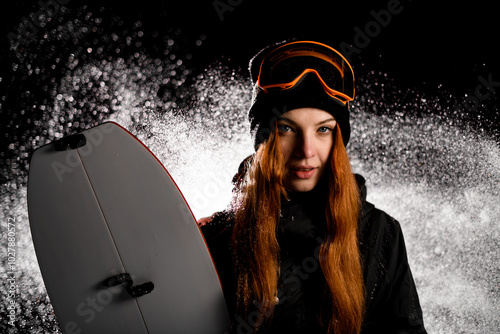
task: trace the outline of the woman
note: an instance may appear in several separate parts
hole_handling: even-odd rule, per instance
[[[234,179],[235,197],[231,207],[199,222],[218,271],[232,321],[232,333],[425,333],[418,297],[407,259],[403,236],[398,222],[366,201],[363,177],[352,174],[345,146],[350,138],[349,103],[354,97],[354,78],[351,66],[339,52],[324,44],[308,41],[296,41],[266,48],[252,59],[250,68],[255,87],[252,105],[249,112],[256,153],[244,161]]]

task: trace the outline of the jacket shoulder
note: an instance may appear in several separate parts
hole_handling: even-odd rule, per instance
[[[390,241],[396,241],[402,234],[401,226],[398,221],[384,211],[377,208],[371,203],[366,200],[367,192],[366,182],[363,176],[358,174],[354,174],[359,190],[361,203],[362,203],[360,212],[359,223],[359,231],[361,246],[365,246],[375,239],[384,238],[387,244]],[[373,246],[383,246],[378,244]]]
[[[212,216],[208,217],[201,218],[197,223],[201,230],[204,235],[210,237],[215,237],[221,234],[225,234],[233,229],[234,221],[234,213],[230,211],[221,211],[213,214]]]
[[[365,202],[363,206],[362,216],[359,222],[359,235],[360,249],[365,258],[372,257],[383,268],[387,275],[392,276],[397,269],[401,264],[405,265],[407,261],[406,256],[406,248],[402,229],[400,223],[394,218],[385,212],[377,208],[369,202]]]
[[[361,235],[366,234],[373,234],[373,233],[386,235],[389,237],[396,237],[402,233],[401,225],[397,220],[383,210],[379,209],[369,202],[364,202],[361,209],[360,226],[359,226]]]
[[[198,224],[208,247],[213,257],[216,258],[228,253],[231,241],[234,222],[234,213],[229,211],[221,211],[213,214],[212,216],[200,219]]]

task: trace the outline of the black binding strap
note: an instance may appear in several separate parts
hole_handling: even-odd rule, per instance
[[[123,273],[110,277],[103,281],[102,285],[108,288],[118,285],[125,285],[127,291],[131,296],[135,297],[139,297],[150,293],[154,289],[154,285],[152,282],[148,282],[134,286],[133,280],[130,274],[126,273]]]
[[[55,150],[59,151],[63,151],[71,149],[77,149],[77,148],[85,146],[87,142],[86,138],[83,134],[79,133],[81,134],[76,134],[65,137],[58,140],[54,142],[55,148]]]

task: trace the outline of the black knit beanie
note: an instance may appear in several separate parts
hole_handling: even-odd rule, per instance
[[[318,78],[312,73],[307,74],[292,88],[285,90],[269,90],[266,92],[259,87],[257,83],[261,63],[265,56],[275,48],[283,43],[279,43],[274,45],[269,46],[261,51],[251,59],[249,68],[254,88],[252,104],[249,110],[250,129],[254,140],[255,150],[262,143],[266,141],[271,133],[275,128],[275,121],[288,111],[301,108],[317,108],[329,112],[336,120],[341,130],[344,143],[346,146],[350,137],[349,110],[348,103],[344,104],[328,95],[324,90]]]

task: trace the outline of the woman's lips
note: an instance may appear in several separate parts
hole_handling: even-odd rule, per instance
[[[310,178],[316,173],[317,167],[309,166],[295,166],[297,167],[293,167],[289,168],[290,172],[297,177],[302,179],[306,179]]]

